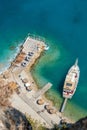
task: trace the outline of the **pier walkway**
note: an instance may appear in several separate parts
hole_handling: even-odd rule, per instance
[[[37,98],[40,96],[41,96],[47,91],[49,90],[47,89],[50,89],[52,85],[51,83],[47,83],[43,88],[37,91],[33,97],[36,99]]]
[[[39,107],[37,107],[37,105],[31,100],[33,99],[29,99],[25,94],[21,93],[19,96],[28,106],[32,106],[31,107],[36,113],[40,112],[39,115],[42,119],[46,121],[47,125],[48,123],[51,128],[53,127],[53,123],[50,117],[48,117],[46,113],[41,111]]]
[[[45,47],[45,43],[36,39],[33,39],[29,37],[27,37],[27,38],[23,45],[23,50],[22,51],[26,53],[30,52],[29,51],[33,52],[37,52],[39,48],[40,49],[43,47]]]
[[[61,112],[63,112],[65,108],[68,98],[65,98],[61,108]]]

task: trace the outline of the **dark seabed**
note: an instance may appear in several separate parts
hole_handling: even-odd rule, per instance
[[[0,68],[2,72],[4,66],[5,67],[8,66],[10,61],[15,57],[16,53],[18,50],[17,46],[21,44],[27,35],[28,33],[33,34],[37,36],[43,37],[48,45],[49,43],[50,49],[46,52],[45,52],[41,59],[38,62],[35,67],[33,71],[33,74],[39,85],[42,86],[49,81],[53,83],[53,86],[51,92],[49,92],[50,97],[52,97],[55,102],[56,106],[60,106],[62,102],[62,90],[65,77],[68,70],[74,63],[76,58],[78,57],[79,59],[79,64],[81,72],[80,79],[76,92],[72,99],[68,103],[65,111],[65,115],[67,115],[70,117],[77,119],[83,116],[87,116],[87,84],[86,80],[87,74],[87,62],[86,58],[87,52],[87,1],[85,0],[43,0],[18,0],[12,1],[14,0],[9,0],[9,2],[6,0],[2,0],[4,1],[0,1]]]

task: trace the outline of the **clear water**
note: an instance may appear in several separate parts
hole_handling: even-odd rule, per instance
[[[87,18],[87,1],[85,0],[53,0],[55,1],[49,0],[24,0],[26,1],[20,0],[14,0],[16,1],[10,0],[9,2],[6,0],[2,0],[4,1],[0,1],[0,70],[2,71],[4,67],[8,66],[11,59],[12,58],[14,58],[17,51],[17,46],[22,43],[24,39],[28,33],[37,35],[45,38],[47,43],[49,44],[50,48],[42,57],[38,62],[39,62],[35,67],[33,71],[33,74],[39,85],[42,86],[49,81],[53,83],[53,86],[51,92],[49,92],[50,97],[54,97],[55,103],[57,105],[60,107],[62,100],[62,90],[64,79],[69,68],[72,64],[74,64],[76,58],[78,57],[79,59],[79,64],[81,72],[79,84],[76,92],[72,99],[68,103],[65,112],[65,114],[73,118],[76,117],[77,120],[79,117],[86,116],[87,114],[87,84],[86,80],[87,74],[87,62],[86,58],[87,52]],[[11,46],[14,46],[14,50],[10,50]]]

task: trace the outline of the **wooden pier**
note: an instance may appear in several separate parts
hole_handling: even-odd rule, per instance
[[[65,108],[68,98],[65,98],[61,108],[60,112],[63,112]]]

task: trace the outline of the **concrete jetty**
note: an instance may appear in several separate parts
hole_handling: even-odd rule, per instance
[[[26,53],[28,53],[29,50],[33,52],[36,52],[40,50],[41,48],[42,50],[42,46],[44,48],[46,46],[44,42],[42,41],[40,41],[36,39],[32,39],[31,37],[27,37],[25,42],[24,42],[22,51]]]
[[[43,88],[36,92],[34,96],[33,96],[35,99],[42,95],[46,92],[49,90],[47,89],[50,89],[52,85],[50,82],[46,84]]]
[[[46,44],[42,41],[37,40],[39,39],[34,39],[30,37],[27,37],[25,42],[24,43],[21,47],[20,49],[21,49],[19,53],[13,61],[11,65],[7,71],[9,74],[8,78],[4,79],[3,73],[0,78],[0,79],[3,83],[4,80],[5,82],[8,86],[8,83],[12,82],[16,83],[18,87],[19,93],[15,93],[15,91],[9,99],[13,107],[25,114],[25,113],[30,116],[32,117],[32,119],[40,121],[42,125],[46,127],[46,128],[50,128],[50,129],[54,127],[54,124],[59,124],[61,120],[61,116],[63,116],[57,110],[57,112],[53,114],[49,113],[50,112],[45,109],[45,105],[48,105],[49,103],[48,101],[44,101],[44,104],[40,105],[37,104],[37,99],[40,98],[42,98],[40,97],[51,88],[52,84],[50,82],[48,83],[42,88],[38,90],[37,89],[38,87],[33,78],[31,72],[32,67],[35,63],[35,62],[41,55],[44,52]],[[32,89],[31,91],[27,91],[25,87],[25,83],[22,81],[25,79],[27,79],[28,83],[31,85]],[[61,111],[62,112],[64,109],[64,105]],[[53,107],[52,107],[53,109],[55,108]]]

